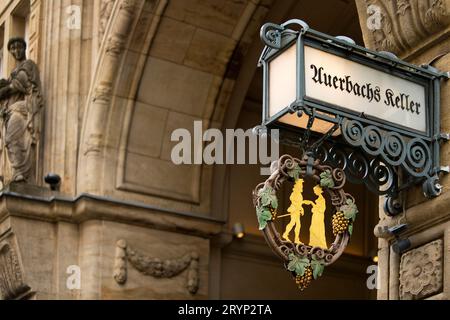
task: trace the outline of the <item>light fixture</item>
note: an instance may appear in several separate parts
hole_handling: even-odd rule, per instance
[[[397,254],[400,254],[404,252],[410,248],[411,246],[411,241],[407,238],[405,239],[398,239],[392,246],[393,251]]]
[[[389,228],[388,230],[389,234],[394,236],[397,237],[399,236],[399,234],[406,230],[408,226],[407,224],[400,224]]]
[[[372,260],[374,263],[378,263],[379,259],[379,257],[378,256],[374,256],[372,259]]]
[[[245,237],[245,230],[243,224],[238,222],[234,224],[232,229],[234,237],[238,238],[236,239],[241,239]]]
[[[411,241],[407,238],[400,238],[400,234],[405,231],[408,227],[408,225],[406,224],[399,224],[388,229],[388,233],[392,236],[394,236],[396,240],[395,241],[392,245],[392,249],[395,253],[400,254],[404,252],[410,248],[411,246]]]
[[[294,131],[300,129],[307,129],[319,133],[325,134],[331,131],[333,136],[340,135],[339,126],[335,126],[340,122],[339,118],[332,114],[311,107],[304,104],[304,98],[310,93],[308,84],[305,77],[305,63],[313,52],[308,47],[304,47],[303,37],[297,37],[297,33],[292,30],[285,30],[279,40],[279,46],[270,48],[262,54],[259,64],[263,67],[264,86],[263,107],[263,126],[290,129]],[[291,20],[284,25],[295,24],[303,24],[298,20]],[[265,33],[264,26],[261,34]],[[305,23],[304,27],[308,27]]]
[[[49,184],[52,191],[59,191],[59,190],[61,183],[61,178],[58,174],[52,173],[48,173],[45,177],[44,179],[45,183]]]

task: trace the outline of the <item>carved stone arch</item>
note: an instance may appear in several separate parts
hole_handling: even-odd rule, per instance
[[[144,36],[139,30],[148,30],[139,23],[151,20],[154,10],[165,6],[168,0],[154,0],[150,1],[138,0],[117,0],[114,4],[109,16],[109,23],[103,22],[104,30],[100,30],[105,33],[99,52],[93,78],[84,113],[80,143],[79,170],[78,180],[77,188],[79,192],[102,192],[102,179],[107,149],[117,145],[117,137],[111,129],[112,122],[107,120],[115,118],[112,113],[119,97],[134,97],[133,90],[135,91],[145,62],[143,59],[149,46],[147,41],[142,41]],[[123,77],[131,75],[135,76],[129,81],[123,81]],[[118,84],[128,83],[127,87],[118,87]],[[139,54],[135,54],[140,50],[145,50]],[[128,68],[126,74],[124,68]]]
[[[24,272],[20,256],[13,233],[12,232],[9,236],[0,242],[0,299],[5,300],[23,299],[31,294],[30,288],[26,283],[24,279]]]
[[[356,3],[358,10],[360,22],[364,38],[365,46],[378,51],[389,51],[394,53],[403,59],[411,59],[418,55],[424,48],[444,39],[448,36],[450,23],[449,2],[441,0],[432,0],[428,1],[412,0],[384,1],[382,0],[357,0]]]
[[[241,52],[240,57],[234,57],[236,60],[231,63],[237,66],[233,85],[230,89],[228,99],[223,103],[227,104],[223,108],[227,110],[227,113],[224,112],[222,122],[222,128],[236,128],[243,105],[247,94],[258,68],[256,61],[258,61],[261,51],[261,40],[258,32],[254,33],[247,32],[246,45],[245,51]],[[228,211],[229,195],[227,194],[230,187],[229,175],[231,166],[227,165],[214,167],[214,178],[212,186],[212,211],[216,213],[218,217],[226,221],[228,220]],[[297,3],[297,1],[285,1],[281,2],[272,0],[267,2],[267,12],[254,22],[257,26],[252,26],[258,30],[265,21],[276,21],[281,19],[289,13]]]
[[[209,191],[212,178],[212,167],[194,166],[190,175],[185,178],[193,186],[185,193],[177,193],[169,189],[165,190],[146,185],[142,186],[127,178],[125,164],[129,161],[127,151],[136,108],[141,104],[140,94],[148,65],[153,59],[151,52],[154,41],[164,30],[160,31],[162,23],[180,23],[175,19],[166,19],[166,10],[173,3],[169,0],[122,0],[115,3],[106,27],[104,39],[99,52],[98,65],[95,71],[85,111],[80,142],[80,153],[78,165],[77,193],[91,193],[112,194],[119,197],[178,208],[181,211],[196,211],[207,215],[211,213]],[[237,57],[248,43],[241,46],[243,37],[251,37],[247,33],[251,30],[257,33],[268,6],[267,2],[252,1],[239,3],[227,1],[230,5],[242,5],[240,16],[228,26],[232,32],[226,37],[216,30],[212,33],[201,28],[193,28],[187,23],[181,23],[196,32],[192,40],[192,46],[205,47],[210,44],[220,46],[212,64],[217,69],[212,71],[202,70],[203,66],[190,61],[180,63],[180,69],[192,68],[205,82],[208,87],[202,109],[195,111],[190,123],[182,123],[179,127],[193,126],[193,119],[203,120],[204,129],[222,126],[223,116],[235,80],[233,75],[233,57]],[[159,128],[157,120],[151,119],[147,127],[155,127],[152,134],[171,138],[166,127]],[[171,170],[167,165],[162,171],[167,170],[169,175],[178,175]],[[148,87],[147,91],[155,90],[152,94],[156,95],[161,94],[156,88]],[[184,111],[180,106],[179,114],[189,114],[190,110]],[[175,6],[186,6],[181,2],[173,2]],[[198,6],[213,6],[209,3],[202,3]],[[164,61],[165,65],[172,66],[170,61]],[[175,91],[171,95],[182,95]],[[157,139],[150,135],[147,139]],[[192,95],[199,95],[193,90]],[[177,36],[165,34],[161,36]],[[166,69],[164,74],[170,74]],[[211,28],[218,28],[211,24]],[[153,164],[147,164],[147,168]]]

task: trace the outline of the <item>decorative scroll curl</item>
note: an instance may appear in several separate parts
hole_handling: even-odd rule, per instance
[[[186,287],[191,294],[196,294],[199,285],[198,268],[199,256],[197,252],[193,252],[186,254],[182,257],[177,259],[162,260],[158,258],[149,257],[129,248],[125,240],[119,240],[116,245],[116,255],[114,269],[114,278],[118,284],[124,285],[127,280],[127,261],[138,271],[145,275],[157,278],[172,278],[180,274],[188,268],[188,277]]]
[[[375,183],[377,179],[381,182],[389,182],[388,176],[394,176],[392,167],[399,166],[403,168],[407,173],[417,180],[425,180],[423,187],[424,191],[427,196],[432,197],[439,195],[441,191],[433,166],[432,144],[419,137],[411,138],[402,137],[399,133],[384,131],[372,125],[365,126],[359,121],[346,119],[342,125],[342,134],[346,142],[354,147],[359,147],[368,154],[378,158],[369,164],[365,162],[359,162],[358,171],[369,170],[372,174],[368,175]],[[366,174],[360,177],[364,178]]]
[[[273,252],[283,260],[287,269],[293,273],[300,288],[305,288],[302,278],[309,268],[314,274],[314,279],[321,275],[323,268],[335,262],[343,253],[349,241],[357,211],[354,198],[343,190],[346,180],[346,175],[342,169],[320,164],[319,159],[312,163],[306,158],[302,160],[284,154],[273,167],[273,173],[265,182],[258,185],[253,192],[253,201],[257,211],[257,215],[260,222],[260,228],[264,233],[266,240]],[[329,194],[335,212],[339,213],[346,212],[348,208],[352,209],[354,215],[347,230],[337,233],[334,241],[329,248],[315,247],[299,243],[294,243],[281,237],[277,231],[273,222],[276,217],[277,198],[276,193],[287,180],[294,181],[309,176]],[[263,218],[268,209],[272,212],[272,217]],[[296,270],[296,266],[300,266],[301,274]],[[261,219],[264,222],[261,226]],[[302,265],[308,268],[301,267]]]
[[[369,126],[365,127],[359,122],[355,120],[348,120],[343,123],[342,132],[345,140],[351,145],[356,147],[360,147],[369,154],[375,156],[379,155],[389,164],[395,166],[400,165],[414,177],[428,177],[431,166],[431,153],[430,148],[423,139],[417,138],[412,139],[407,143],[400,134],[393,132],[384,133],[378,128],[374,126]]]
[[[295,25],[300,26],[301,30],[306,30],[310,28],[307,23],[301,20],[297,19],[293,19],[279,25],[272,23],[267,23],[263,25],[260,32],[260,36],[263,42],[269,47],[275,49],[280,49],[282,45],[282,40],[283,34],[289,34],[284,31],[290,31],[286,29],[291,25]]]
[[[379,195],[394,194],[398,187],[397,182],[397,175],[392,165],[379,156],[375,157],[369,157],[357,150],[352,149],[340,144],[334,143],[331,147],[327,144],[324,144],[318,149],[317,156],[323,164],[329,165],[333,167],[340,168],[344,171],[348,180],[353,183],[358,184],[364,184],[375,194]]]

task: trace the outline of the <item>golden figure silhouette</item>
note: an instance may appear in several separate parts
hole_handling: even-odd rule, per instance
[[[322,187],[318,185],[313,188],[314,192],[318,197],[315,202],[309,201],[304,201],[305,204],[312,204],[312,217],[310,229],[310,241],[309,245],[313,247],[327,248],[327,245],[325,231],[325,224],[324,222],[326,206],[326,201],[322,194],[323,194]]]
[[[303,204],[306,204],[306,202],[312,202],[310,201],[303,201],[303,187],[304,179],[298,179],[295,184],[292,193],[290,197],[291,205],[288,209],[289,214],[291,219],[289,223],[286,227],[283,237],[286,241],[291,241],[289,238],[289,234],[295,226],[294,233],[295,236],[293,241],[297,244],[301,244],[300,237],[301,223],[300,219],[304,214]]]
[[[287,241],[292,241],[288,238],[293,228],[294,230],[294,243],[299,244],[303,244],[300,240],[301,222],[301,218],[304,214],[304,210],[303,205],[311,205],[312,216],[310,230],[310,240],[309,245],[313,247],[327,248],[325,229],[325,221],[326,201],[323,195],[323,188],[319,185],[315,186],[313,190],[317,198],[315,202],[308,200],[304,200],[303,195],[303,189],[304,179],[298,179],[295,184],[290,198],[291,204],[288,210],[289,214],[276,217],[281,218],[289,216],[291,219],[289,223],[286,227],[282,237]]]

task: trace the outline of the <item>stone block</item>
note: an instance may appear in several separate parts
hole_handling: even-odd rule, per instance
[[[231,36],[235,26],[247,3],[247,0],[178,0],[170,2],[167,8],[166,13],[167,16],[193,25],[207,30],[223,34],[224,35]]]
[[[168,116],[168,110],[151,106],[140,102],[136,103],[129,133],[127,150],[132,153],[158,158],[161,152],[161,147],[164,134],[164,130]]]
[[[152,44],[150,55],[157,58],[169,60],[177,63],[182,64],[194,34],[195,28],[191,25],[168,18],[163,18],[159,27],[158,32]]]
[[[125,189],[131,191],[162,196],[177,200],[183,200],[193,202],[197,202],[199,198],[199,188],[201,167],[189,165],[176,165],[171,162],[153,158],[129,152],[127,156],[124,179],[125,187],[120,187]]]
[[[150,58],[147,62],[138,93],[138,100],[151,105],[167,108],[187,114],[195,116],[201,116],[205,105],[213,75],[190,68],[155,58]]]
[[[222,35],[200,29],[197,29],[195,33],[185,59],[185,65],[220,76],[224,74],[228,62],[236,44],[236,41]]]

